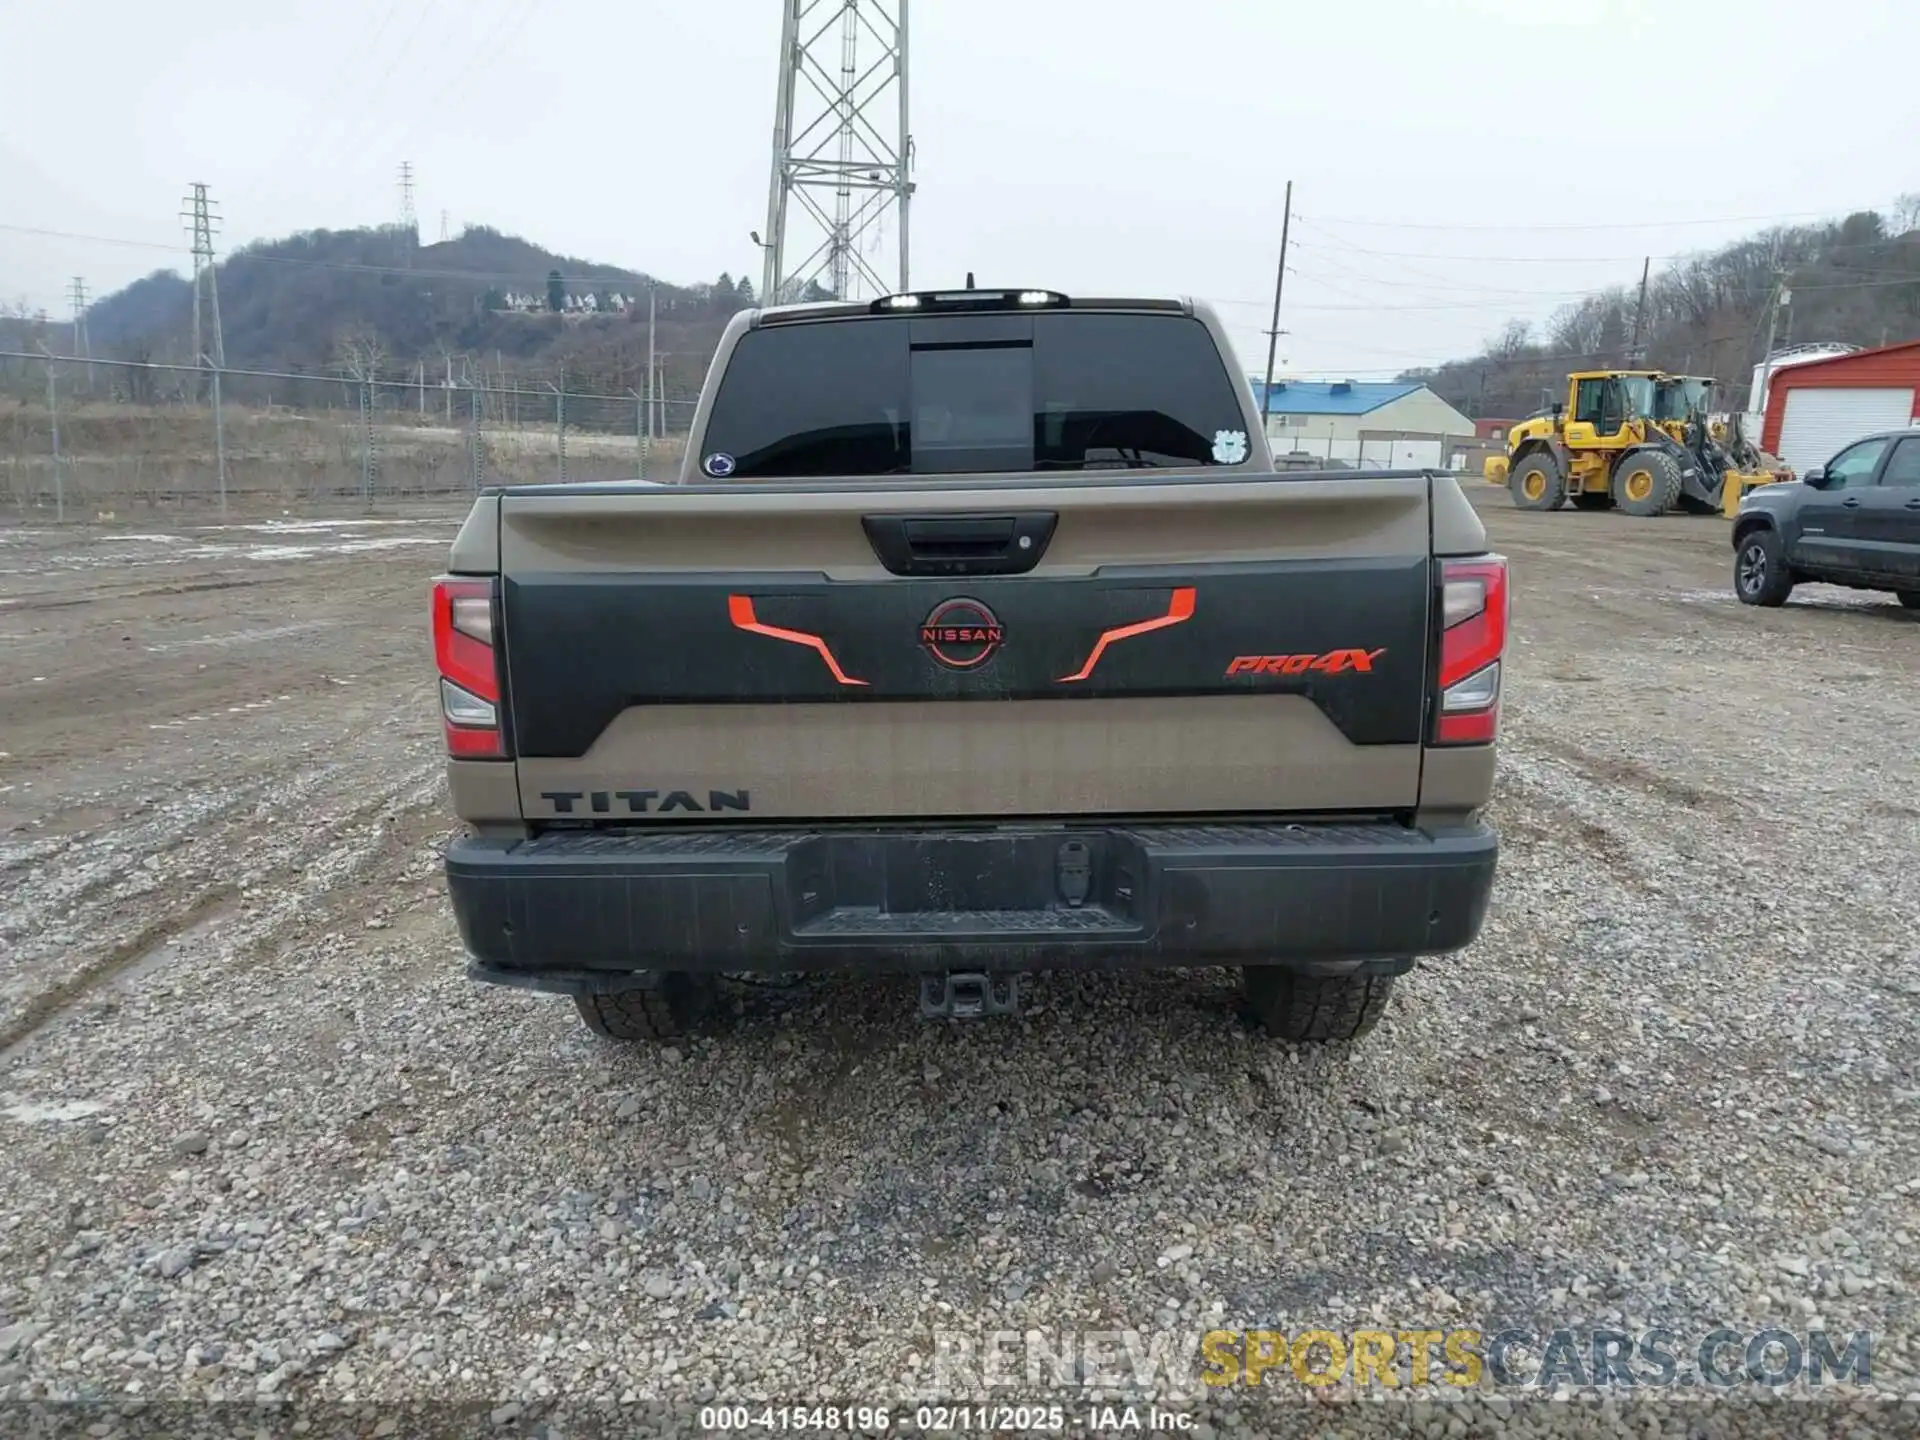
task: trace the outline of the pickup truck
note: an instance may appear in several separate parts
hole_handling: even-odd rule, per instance
[[[1397,974],[1474,940],[1488,908],[1498,844],[1488,824],[1508,614],[1507,568],[1453,477],[1428,471],[1278,472],[1219,318],[1198,303],[972,289],[740,312],[724,331],[696,408],[680,482],[509,485],[480,493],[431,596],[449,787],[463,830],[445,852],[446,878],[473,979],[571,996],[589,1028],[617,1039],[667,1041],[700,1024],[726,977],[847,969],[912,977],[929,1017],[1015,1010],[1022,973],[1081,968],[1240,967],[1250,1016],[1292,1041],[1352,1039],[1375,1025]]]

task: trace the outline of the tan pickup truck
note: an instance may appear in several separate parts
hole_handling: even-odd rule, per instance
[[[929,1017],[1014,1010],[1023,972],[1083,968],[1239,966],[1252,1014],[1290,1040],[1349,1039],[1374,1025],[1398,973],[1474,940],[1488,907],[1498,840],[1480,816],[1491,791],[1508,611],[1506,568],[1453,477],[1434,472],[1277,472],[1221,324],[1200,303],[973,290],[741,312],[723,335],[698,404],[679,484],[512,485],[481,494],[431,600],[451,793],[465,830],[445,856],[451,899],[476,979],[572,996],[588,1026],[614,1038],[664,1040],[697,1025],[725,974],[845,969],[912,976]]]

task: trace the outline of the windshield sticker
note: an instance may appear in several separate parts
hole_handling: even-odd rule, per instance
[[[1229,465],[1242,463],[1248,455],[1248,440],[1245,432],[1234,430],[1221,430],[1215,432],[1212,445],[1212,458],[1216,463]]]
[[[735,472],[736,464],[734,457],[723,452],[716,452],[707,456],[703,462],[703,470],[709,477],[724,478]]]

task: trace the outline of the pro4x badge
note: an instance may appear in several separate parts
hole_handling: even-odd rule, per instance
[[[1371,673],[1374,663],[1386,652],[1385,648],[1372,649],[1349,648],[1324,652],[1269,655],[1245,655],[1234,658],[1225,671],[1225,676],[1252,675],[1296,675],[1308,673],[1338,674],[1351,672]]]

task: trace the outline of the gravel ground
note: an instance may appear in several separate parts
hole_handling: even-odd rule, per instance
[[[517,1432],[559,1405],[803,1401],[892,1406],[897,1425],[919,1398],[1062,1399],[1042,1383],[987,1391],[952,1348],[1003,1332],[1164,1331],[1187,1368],[1140,1384],[1217,1434],[1910,1434],[1920,1431],[1920,811],[1919,618],[1882,599],[1811,588],[1778,613],[1733,604],[1721,521],[1520,514],[1476,496],[1514,569],[1516,638],[1496,816],[1506,841],[1493,916],[1475,948],[1409,976],[1378,1031],[1354,1047],[1290,1048],[1250,1029],[1226,973],[1041,979],[1019,1020],[946,1027],[919,1022],[907,984],[830,981],[743,992],[720,1025],[676,1051],[629,1050],[588,1036],[565,1002],[469,985],[436,866],[445,836],[423,591],[457,519],[443,510],[348,521],[0,532],[0,1123],[10,1177],[0,1202],[0,1402],[97,1399],[197,1402],[168,1428],[216,1414],[204,1401],[285,1399],[345,1433]],[[1419,1410],[1288,1383],[1253,1394],[1191,1385],[1192,1340],[1204,1330],[1381,1328],[1670,1329],[1685,1350],[1714,1329],[1874,1332],[1871,1380],[1770,1409],[1639,1399],[1545,1406],[1535,1390],[1469,1409],[1442,1383]],[[667,1434],[697,1430],[695,1411],[631,1411]]]

